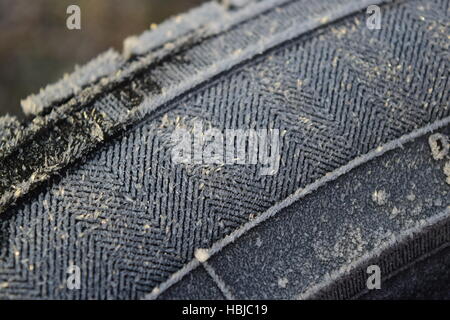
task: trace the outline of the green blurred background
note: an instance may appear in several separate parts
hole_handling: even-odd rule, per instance
[[[122,41],[127,37],[134,34],[138,34],[149,28],[152,23],[159,23],[169,17],[183,12],[204,2],[204,0],[61,0],[0,0],[0,115],[11,114],[23,118],[20,106],[20,100],[32,93],[38,92],[40,88],[59,79],[65,73],[71,72],[76,64],[81,65],[110,47],[122,52]],[[82,29],[70,31],[66,27],[66,8],[72,4],[80,6]]]

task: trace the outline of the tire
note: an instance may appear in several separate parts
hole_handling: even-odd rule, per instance
[[[11,117],[0,119],[0,299],[346,299],[449,298],[450,268],[450,161],[448,144],[450,134],[449,81],[449,0],[369,1],[249,0],[223,3],[209,2],[142,35],[125,40],[123,53],[108,51],[65,78],[21,102],[29,118],[23,124]],[[227,153],[241,142],[244,155]],[[205,151],[215,142],[214,163]],[[181,146],[185,149],[182,158],[174,151]],[[380,12],[380,26],[371,24]],[[237,135],[229,141],[227,133]]]

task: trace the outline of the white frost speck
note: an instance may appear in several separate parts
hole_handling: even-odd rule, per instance
[[[376,204],[381,205],[385,205],[387,202],[388,194],[383,190],[376,190],[372,195],[372,199]]]
[[[396,217],[400,212],[400,211],[397,207],[393,206],[395,207],[392,209],[390,217],[391,219]]]
[[[286,277],[282,277],[284,278],[279,278],[278,281],[278,286],[282,288],[286,288],[289,281],[288,280]]]
[[[206,262],[209,258],[210,257],[209,253],[207,249],[197,249],[194,254],[195,258],[200,262],[202,263]]]
[[[415,194],[412,193],[408,195],[407,198],[409,201],[414,201],[416,198]]]
[[[161,292],[160,289],[158,287],[156,287],[152,290],[152,294],[155,295],[161,294],[159,293]]]

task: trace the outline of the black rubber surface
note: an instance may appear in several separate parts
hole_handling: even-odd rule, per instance
[[[24,101],[26,112],[34,114],[24,124],[9,118],[0,118],[0,297],[5,299],[26,298],[40,299],[235,298],[351,298],[365,293],[364,263],[377,258],[384,276],[444,247],[449,241],[448,223],[450,186],[446,181],[447,154],[434,160],[428,141],[429,135],[439,131],[449,136],[449,51],[450,17],[448,0],[371,1],[359,0],[265,0],[229,7],[213,2],[126,42],[123,55],[110,51],[67,78]],[[260,162],[241,164],[176,163],[173,159],[172,133],[179,128],[194,134],[214,128],[223,133],[229,130],[266,130],[279,139],[279,148],[263,149],[273,154],[273,170],[262,174],[268,165]],[[382,13],[381,30],[371,30],[366,25],[368,5],[379,5]],[[75,265],[81,273],[79,290],[67,288],[68,268]]]

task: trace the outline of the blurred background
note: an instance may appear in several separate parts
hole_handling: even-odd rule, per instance
[[[71,72],[76,64],[82,65],[110,47],[122,52],[122,40],[131,35],[138,34],[149,28],[152,23],[158,24],[169,17],[183,12],[206,1],[204,0],[66,0],[0,0],[0,116],[6,114],[16,115],[20,118],[24,117],[20,107],[20,100],[33,93],[37,93],[39,89],[50,83],[57,81],[63,74]],[[81,30],[70,30],[66,29],[67,7],[72,4],[80,6],[81,12]]]

